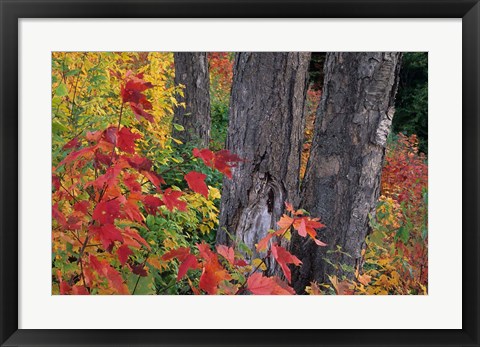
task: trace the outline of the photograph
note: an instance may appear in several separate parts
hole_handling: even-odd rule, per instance
[[[51,295],[428,295],[428,52],[305,52],[180,52],[52,51],[51,56],[51,171],[52,182]]]

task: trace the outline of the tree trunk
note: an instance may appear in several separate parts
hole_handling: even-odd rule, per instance
[[[401,53],[378,53],[328,53],[325,64],[325,79],[321,102],[317,113],[313,141],[304,181],[302,185],[302,208],[310,212],[312,216],[319,217],[327,227],[318,232],[318,238],[327,243],[328,247],[319,247],[309,240],[302,239],[295,237],[292,242],[292,252],[302,260],[303,264],[301,268],[294,271],[293,281],[295,290],[301,294],[310,281],[328,282],[327,275],[350,278],[354,276],[354,269],[361,266],[362,252],[369,227],[369,215],[373,216],[379,193],[380,179],[386,144],[394,112],[394,100],[397,87]],[[325,258],[336,266],[329,264]]]
[[[210,99],[209,90],[210,86],[208,68],[207,54],[203,52],[179,52],[174,54],[175,76],[175,84],[186,86],[183,90],[184,96],[177,94],[177,101],[185,103],[185,107],[176,107],[174,111],[173,123],[179,124],[184,127],[183,132],[173,128],[172,133],[173,137],[180,140],[185,143],[192,143],[197,146],[204,147],[208,146],[210,138],[210,128],[211,124],[210,113]]]
[[[226,148],[245,159],[233,172],[233,179],[224,179],[219,230],[217,234],[217,243],[226,244],[231,243],[224,229],[254,250],[257,242],[265,236],[268,230],[273,228],[277,229],[276,223],[283,213],[285,200],[292,202],[298,198],[300,158],[303,135],[305,101],[310,53],[238,53],[235,59],[228,134]]]

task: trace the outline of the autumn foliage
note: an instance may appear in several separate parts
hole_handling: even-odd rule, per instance
[[[325,227],[315,218],[306,217],[303,210],[294,210],[293,206],[287,203],[286,208],[287,214],[284,214],[277,224],[279,229],[269,231],[266,236],[257,243],[257,251],[264,255],[263,258],[255,258],[249,261],[240,247],[231,247],[223,245],[217,245],[213,251],[209,245],[201,243],[192,248],[184,247],[173,250],[162,256],[162,260],[169,261],[175,259],[179,263],[177,281],[181,280],[186,276],[193,293],[198,294],[217,294],[236,295],[245,294],[268,295],[285,295],[296,294],[291,285],[291,270],[289,265],[300,266],[302,262],[281,245],[282,240],[290,238],[292,232],[297,232],[300,236],[312,238],[318,245],[325,246],[322,242],[316,239],[316,230]],[[271,275],[274,266],[268,261],[271,257],[281,267],[282,275]],[[189,270],[200,273],[198,283],[187,275]],[[242,245],[244,250],[246,245]]]
[[[52,293],[57,294],[175,294],[286,295],[295,294],[292,285],[292,269],[302,266],[302,261],[289,251],[288,243],[293,233],[332,252],[344,252],[335,245],[326,245],[321,237],[324,226],[320,219],[285,202],[285,212],[272,230],[261,230],[264,234],[253,250],[232,236],[228,246],[215,244],[215,231],[218,226],[221,181],[232,178],[235,168],[247,160],[223,148],[233,67],[233,54],[224,52],[208,53],[212,104],[212,132],[214,140],[208,148],[191,148],[174,139],[171,133],[173,109],[179,105],[175,97],[184,93],[182,88],[174,84],[173,54],[157,52],[57,53],[52,54]],[[418,149],[417,137],[397,134],[389,143],[382,175],[381,194],[363,255],[362,264],[349,270],[353,275],[349,279],[330,276],[328,283],[312,283],[305,290],[312,295],[405,294],[426,294],[428,283],[427,193],[428,189],[427,159]],[[321,92],[310,90],[307,96],[308,111],[302,162],[302,175],[306,165],[316,112]]]
[[[415,134],[408,137],[400,133],[395,138],[389,145],[382,174],[382,181],[381,194],[377,210],[376,221],[372,223],[373,230],[367,240],[368,247],[365,256],[366,275],[371,276],[371,284],[366,292],[370,294],[427,294],[428,278],[428,169],[426,156],[418,151],[419,142]]]
[[[148,158],[153,138],[145,131],[151,123],[159,120],[149,96],[151,91],[158,87],[146,73],[119,69],[108,69],[108,75],[102,75],[118,93],[116,98],[109,89],[105,97],[111,101],[107,110],[114,112],[112,117],[100,117],[72,138],[64,142],[55,153],[52,171],[53,263],[53,292],[61,294],[128,294],[161,293],[170,288],[196,294],[295,294],[289,284],[291,277],[290,265],[298,266],[302,263],[279,243],[295,229],[301,236],[313,238],[319,245],[323,245],[316,237],[316,229],[324,227],[317,219],[311,218],[287,204],[287,214],[279,222],[279,229],[270,233],[260,242],[258,251],[265,254],[265,258],[246,261],[245,250],[219,245],[214,248],[198,235],[184,235],[189,228],[182,229],[180,220],[200,214],[202,221],[195,224],[201,230],[206,215],[215,214],[215,207],[208,202],[219,197],[216,189],[207,185],[207,174],[200,171],[212,170],[231,178],[233,168],[244,160],[226,150],[194,149],[189,155],[175,158],[171,152],[160,152],[152,159]],[[58,112],[54,118],[54,122],[73,117],[72,109],[89,99],[77,88],[80,77],[72,79],[71,87],[73,101],[66,90],[69,81],[63,68],[69,59],[59,57],[62,67],[57,78],[58,85],[53,91],[64,100],[59,104],[70,102],[73,106],[64,113]],[[124,66],[141,70],[152,57],[141,55],[124,56]],[[278,263],[283,272],[283,276],[273,275],[266,259],[271,257]],[[71,133],[79,124],[80,118],[65,129],[58,129],[53,132]],[[71,56],[82,65],[93,56]],[[161,287],[173,272],[176,281]],[[180,165],[163,165],[153,159],[169,161]],[[169,224],[173,230],[156,227]],[[181,285],[175,282],[188,283],[188,289]],[[188,165],[194,165],[199,169],[192,171]],[[187,226],[193,222],[188,220],[182,223]],[[123,56],[115,56],[117,64]],[[207,233],[214,225],[207,224]],[[172,169],[181,176],[172,175]],[[55,141],[61,143],[60,135]]]

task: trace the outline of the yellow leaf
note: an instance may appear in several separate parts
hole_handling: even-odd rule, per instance
[[[265,264],[262,260],[263,259],[255,258],[252,262],[253,266],[262,270],[263,271],[265,271],[267,268]]]
[[[219,189],[215,188],[216,187],[209,186],[209,199],[211,200],[220,199],[221,197],[221,195]]]

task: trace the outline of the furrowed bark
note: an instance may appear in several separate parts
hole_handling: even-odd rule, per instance
[[[237,53],[235,60],[227,141],[227,149],[246,160],[233,170],[233,179],[224,179],[219,230],[217,234],[217,244],[232,244],[224,230],[243,242],[253,250],[260,239],[264,237],[269,229],[277,229],[276,223],[283,213],[285,201],[294,202],[298,199],[300,159],[303,136],[305,100],[307,84],[307,75],[310,53]]]
[[[397,88],[401,53],[345,53],[328,53],[326,58],[324,87],[315,125],[313,141],[304,181],[302,185],[302,201],[301,206],[315,217],[319,217],[327,227],[318,232],[318,238],[327,243],[328,247],[319,247],[309,240],[297,237],[292,240],[292,252],[302,260],[303,265],[293,272],[294,289],[299,293],[303,293],[305,288],[311,281],[328,282],[327,275],[351,278],[355,275],[349,270],[361,267],[362,251],[369,228],[369,216],[375,215],[375,208],[379,193],[380,179],[386,144],[394,112],[394,100]],[[325,259],[336,265],[331,267]],[[337,246],[341,247],[341,252],[336,251]]]

